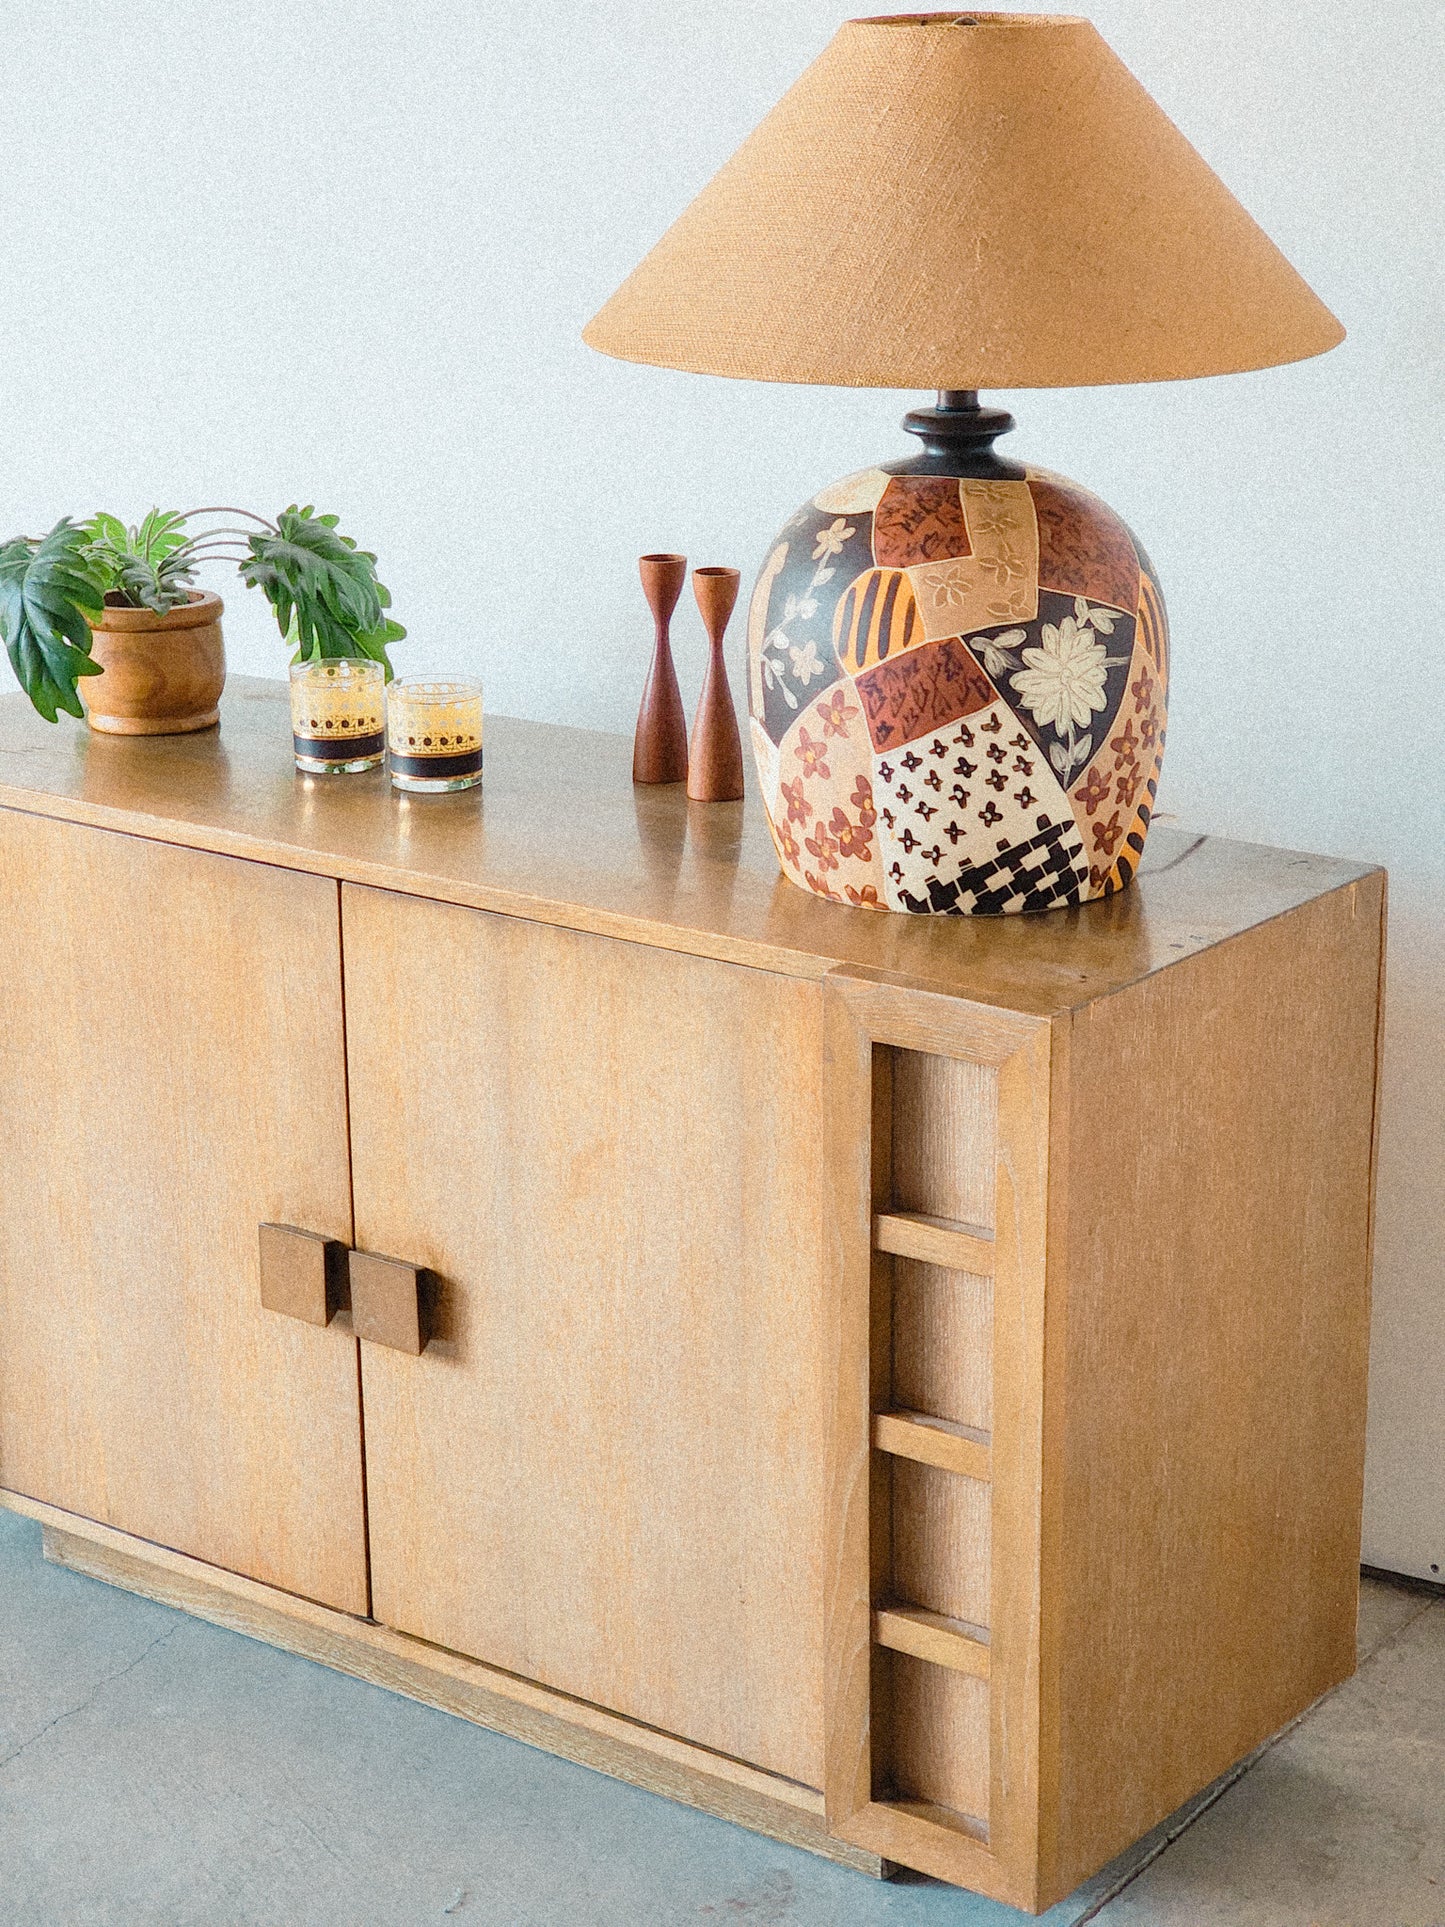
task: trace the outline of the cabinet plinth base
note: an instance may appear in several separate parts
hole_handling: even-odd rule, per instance
[[[0,1491],[0,1504],[42,1523],[44,1555],[49,1561],[341,1671],[600,1772],[880,1879],[892,1873],[891,1862],[831,1837],[824,1828],[821,1794],[374,1623],[337,1612],[17,1494]]]

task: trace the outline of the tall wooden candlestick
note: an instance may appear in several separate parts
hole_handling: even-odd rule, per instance
[[[686,557],[673,554],[651,554],[640,557],[639,570],[643,588],[655,620],[655,646],[653,660],[641,702],[635,736],[633,776],[634,783],[655,784],[685,781],[688,771],[687,727],[670,647],[669,624],[686,576]]]
[[[740,577],[737,568],[707,567],[693,571],[694,594],[710,641],[710,655],[704,685],[694,719],[688,778],[688,796],[699,801],[737,800],[744,795],[743,766],[739,729],[723,653],[723,637],[737,598]]]

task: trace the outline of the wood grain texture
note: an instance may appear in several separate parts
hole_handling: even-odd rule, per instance
[[[749,766],[747,803],[701,810],[701,819],[738,815],[736,856],[724,864],[698,835],[681,788],[632,788],[629,738],[488,717],[486,790],[403,806],[381,774],[298,782],[292,760],[288,699],[284,683],[232,676],[222,699],[220,732],[155,740],[137,757],[134,744],[100,738],[77,723],[44,724],[21,695],[0,696],[0,803],[327,875],[812,977],[839,967],[875,976],[859,984],[887,1004],[892,986],[922,985],[940,995],[943,1017],[956,999],[999,1011],[1003,1056],[1019,1042],[1009,1012],[1048,1014],[1081,1006],[1367,872],[1357,865],[1153,828],[1138,883],[1113,898],[1056,916],[966,919],[854,913],[819,900],[782,879]]]
[[[893,1460],[893,1586],[895,1599],[984,1627],[992,1626],[990,1485],[935,1466],[901,1458]]]
[[[894,1207],[991,1234],[994,1224],[997,1123],[997,1077],[993,1066],[905,1048],[894,1053],[893,1188]],[[966,1249],[951,1253],[957,1263]]]
[[[4,1022],[0,1026],[0,1162],[7,1204],[0,1216],[0,1483],[332,1605],[367,1609],[356,1346],[344,1316],[322,1330],[262,1309],[257,1227],[272,1220],[351,1242],[336,886],[321,879],[0,810],[0,897],[5,905]]]
[[[881,1645],[985,1680],[990,1676],[990,1651],[986,1633],[980,1628],[914,1607],[885,1607],[873,1613],[874,1640]]]
[[[876,1450],[953,1472],[977,1481],[988,1481],[991,1476],[990,1442],[986,1434],[932,1415],[908,1410],[893,1410],[873,1415],[873,1442]]]
[[[874,1239],[877,1250],[955,1270],[971,1270],[977,1275],[991,1277],[993,1263],[992,1236],[951,1220],[920,1213],[887,1211],[874,1214]]]
[[[686,722],[670,646],[670,620],[686,577],[686,557],[674,554],[646,554],[638,560],[643,589],[654,620],[654,651],[639,710],[634,739],[633,781],[641,785],[683,783],[688,775],[688,739]]]
[[[821,1796],[807,1789],[374,1624],[336,1612],[50,1508],[0,1491],[0,1503],[44,1521],[44,1555],[53,1562],[351,1675],[619,1779],[882,1879],[890,1869],[881,1857],[830,1838],[823,1825]]]
[[[995,1223],[992,1535],[999,1552],[992,1565],[991,1647],[990,1844],[1007,1872],[1015,1903],[1036,1909],[1040,1903],[1038,1861],[1041,1798],[1043,1489],[1053,1472],[1044,1459],[1045,1324],[1052,1138],[1051,1074],[1054,1026],[1041,1024],[999,1071]]]
[[[873,1208],[890,1185],[891,1051],[876,1049],[868,1032],[857,1023],[853,1002],[831,982],[824,987],[824,1110],[831,1123],[825,1165],[824,1254],[831,1290],[824,1327],[830,1408],[826,1443],[824,1503],[824,1608],[825,1799],[829,1827],[841,1837],[872,1801],[874,1676],[882,1664],[872,1642],[871,1604],[888,1582],[892,1554],[887,1509],[892,1474],[871,1448],[871,1416],[875,1399],[887,1398],[889,1385],[886,1285],[891,1261],[872,1251]]]
[[[736,600],[740,577],[736,568],[713,566],[693,570],[694,595],[710,642],[708,664],[694,719],[688,754],[687,792],[690,799],[705,802],[739,800],[745,796],[742,744],[723,651],[723,640]]]
[[[987,1680],[901,1652],[889,1652],[889,1690],[892,1733],[888,1793],[891,1798],[927,1800],[987,1825],[990,1790],[990,1688]]]
[[[1059,1725],[1057,1832],[1042,1899],[1060,1894],[1353,1670],[1368,1326],[1368,1225],[1382,882],[1374,876],[1163,974],[1126,999],[1102,1003],[1073,1025],[1063,1152],[1068,1172],[1066,1225],[1059,1223],[1067,1300],[1060,1421],[1050,1446],[1060,1514],[1050,1607]],[[1121,1750],[1109,1736],[1127,1719],[1130,1743]]]
[[[833,1457],[852,1474],[837,1518],[841,1580],[830,1603],[829,1778],[829,1822],[841,1836],[882,1853],[886,1841],[912,1866],[1014,1904],[1035,1904],[1038,1759],[1021,1756],[1038,1734],[1040,1440],[1025,1423],[1004,1449],[1006,1508],[1018,1530],[993,1554],[990,1488],[958,1474],[874,1452],[892,1473],[886,1509],[873,1500],[873,1560],[849,1424],[857,1424],[865,1382],[874,1401],[898,1379],[898,1260],[875,1252],[868,1272],[861,1252],[869,1201],[897,1197],[899,1163],[916,1182],[941,1165],[940,1183],[958,1185],[960,1159],[971,1190],[967,1208],[998,1228],[990,1253],[997,1266],[983,1351],[1005,1362],[1002,1408],[1013,1422],[1019,1401],[1041,1401],[1050,1053],[1048,1028],[1022,1018],[1005,1025],[976,1007],[941,1013],[942,1000],[916,988],[837,971],[829,980],[830,1113],[840,1120],[863,1113],[868,1060],[861,1043],[872,1045],[874,1144],[870,1168],[853,1153],[835,1158],[833,1219],[847,1231],[836,1243],[848,1325]],[[866,1670],[858,1657],[859,1621],[871,1597],[882,1613],[911,1611],[911,1629],[968,1622],[989,1640],[989,1683],[967,1675],[968,1694],[932,1682],[950,1669],[880,1644]],[[962,1057],[962,1074],[931,1063],[904,1075],[904,1101],[899,1102],[899,1068],[910,1051]],[[1011,1675],[1000,1680],[990,1617],[1011,1616],[1002,1641]],[[878,1518],[887,1520],[892,1559],[880,1581],[876,1551]],[[983,1153],[957,1121],[963,1108],[989,1136]],[[886,1131],[877,1129],[882,1075],[886,1075]],[[928,1143],[922,1157],[903,1132]],[[952,1137],[952,1161],[936,1149]],[[862,1799],[865,1765],[873,1798]],[[872,1352],[866,1375],[859,1351]]]
[[[816,1787],[823,1780],[822,1513],[826,1400],[823,1359],[821,994],[809,983],[348,886],[343,914],[349,1032],[357,1243],[407,1254],[440,1280],[430,1345],[418,1359],[362,1347],[375,1616],[397,1627]]]
[[[892,1402],[901,1408],[932,1414],[987,1434],[993,1426],[993,1279],[901,1258],[894,1259],[892,1282]]]

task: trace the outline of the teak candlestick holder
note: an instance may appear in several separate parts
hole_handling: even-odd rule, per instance
[[[688,776],[688,797],[700,801],[737,800],[744,796],[743,766],[740,734],[723,653],[723,638],[736,601],[740,578],[737,568],[705,567],[693,571],[694,594],[710,641],[709,663],[693,726]]]
[[[651,667],[642,698],[635,735],[633,777],[634,783],[659,784],[685,781],[688,773],[687,727],[670,646],[669,625],[686,577],[686,557],[673,554],[648,554],[638,559],[641,582],[655,622],[655,647]]]

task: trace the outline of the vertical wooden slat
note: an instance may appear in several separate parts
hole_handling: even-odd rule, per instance
[[[871,1699],[874,1658],[871,1635],[872,1578],[874,1558],[871,1449],[873,1254],[871,1240],[873,1188],[874,1047],[843,993],[830,985],[824,993],[824,1114],[830,1151],[824,1234],[830,1281],[828,1337],[833,1401],[827,1463],[825,1556],[825,1808],[830,1828],[845,1838],[850,1823],[872,1799]]]
[[[1043,1026],[1000,1067],[994,1294],[993,1565],[990,1845],[1031,1896],[1036,1892],[1039,1807],[1041,1557],[1045,1278],[1047,1258],[1051,1028]]]

